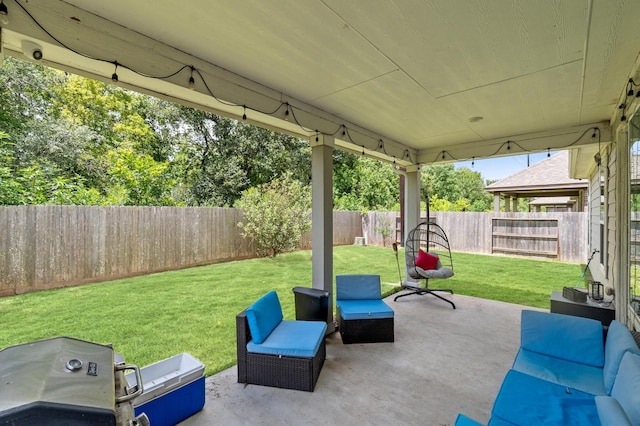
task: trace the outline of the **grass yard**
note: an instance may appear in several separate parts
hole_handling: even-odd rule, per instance
[[[182,352],[189,352],[205,364],[207,376],[234,365],[236,361],[235,336],[235,315],[272,288],[278,292],[286,320],[295,318],[293,286],[311,286],[311,251],[302,251],[268,258],[237,261],[75,287],[0,298],[0,348],[55,336],[68,336],[100,343],[112,343],[115,350],[124,355],[127,362],[143,366]],[[453,253],[456,276],[440,283],[432,282],[432,287],[442,284],[456,293],[549,309],[550,291],[576,285],[582,273],[581,265],[494,256]],[[395,256],[392,248],[349,246],[341,246],[334,249],[334,274],[380,274],[385,294],[393,293],[399,280]],[[404,276],[403,252],[399,251],[400,265]]]

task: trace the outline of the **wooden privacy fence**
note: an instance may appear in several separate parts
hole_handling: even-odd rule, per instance
[[[242,238],[237,223],[243,219],[242,210],[222,208],[56,206],[0,206],[0,296],[151,273],[255,256],[255,251],[249,240]],[[432,212],[431,216],[447,233],[453,251],[485,254],[500,253],[557,259],[566,262],[585,262],[587,255],[587,213],[476,213]],[[334,211],[333,216],[333,245],[354,244],[356,237],[365,237],[369,245],[389,246],[399,240],[397,226],[398,212],[372,212],[363,216],[358,212]],[[302,238],[299,248],[311,248],[311,232]]]
[[[0,206],[0,296],[124,277],[207,264],[228,260],[255,257],[255,251],[249,240],[242,238],[237,223],[243,220],[242,210],[225,208],[58,206]],[[356,236],[362,235],[361,216],[358,212],[334,212],[333,244],[352,244]],[[310,248],[311,234],[302,237],[301,248]]]
[[[430,212],[431,219],[443,228],[447,234],[452,251],[483,254],[504,254],[549,259],[575,263],[586,262],[588,248],[587,237],[587,213],[582,212],[534,213],[450,212]],[[367,238],[367,244],[383,245],[383,238],[379,231],[382,224],[393,223],[392,235],[385,242],[386,247],[395,241],[400,242],[397,217],[398,212],[371,212],[363,221],[363,231]]]

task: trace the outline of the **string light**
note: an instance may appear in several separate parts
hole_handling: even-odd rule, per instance
[[[195,82],[193,75],[194,69],[194,67],[192,66],[190,67],[191,73],[191,74],[188,81],[188,85],[189,89],[194,90]]]
[[[246,105],[243,105],[243,114],[242,119],[245,120],[247,119],[246,110]]]
[[[475,163],[475,157],[472,157],[472,163],[471,161],[472,168],[474,167]]]
[[[319,140],[319,133],[317,129],[316,132],[315,141],[318,142]]]
[[[119,79],[117,72],[118,66],[119,65],[117,61],[115,62],[114,63],[115,67],[114,72],[111,77],[112,81],[116,83],[120,80]]]
[[[9,21],[8,13],[8,9],[6,5],[4,4],[3,0],[0,0],[0,22],[4,25],[8,25]]]
[[[547,152],[548,150],[547,154],[547,158],[551,157],[550,156],[550,148],[551,147],[547,148]]]
[[[284,119],[287,121],[289,121],[289,116],[290,114],[289,109],[289,105],[288,103],[284,104],[286,105],[285,115]]]

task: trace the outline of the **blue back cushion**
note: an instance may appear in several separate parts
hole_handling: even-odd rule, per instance
[[[524,349],[575,362],[600,367],[604,366],[604,349],[602,325],[600,321],[591,319],[561,314],[527,310],[523,310],[521,320],[521,345]]]
[[[258,344],[262,343],[282,320],[283,316],[280,303],[276,291],[271,291],[258,300],[246,310],[246,315],[253,342]]]
[[[381,299],[381,284],[379,275],[336,275],[336,299],[339,300],[364,299]]]
[[[640,355],[635,354],[630,352],[626,352],[623,357],[610,395],[617,400],[625,412],[628,418],[633,425],[640,425]]]
[[[636,353],[640,353],[640,350],[633,337],[625,325],[615,320],[609,325],[605,346],[605,360],[603,373],[604,378],[605,389],[609,395],[612,388],[623,356],[626,351],[630,351]]]

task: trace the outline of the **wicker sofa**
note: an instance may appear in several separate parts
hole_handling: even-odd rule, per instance
[[[275,291],[271,291],[262,297],[249,307],[236,316],[237,346],[237,367],[239,383],[254,384],[313,392],[326,356],[325,336],[327,327],[326,322],[284,320],[279,299]]]
[[[511,370],[507,373],[494,403],[489,426],[512,425],[640,425],[640,350],[629,330],[621,322],[613,321],[609,327],[604,341],[601,322],[590,319],[553,313],[526,310],[522,312],[521,331],[521,346]],[[471,426],[480,424],[465,416],[459,415],[455,426]]]
[[[394,342],[394,311],[381,299],[381,284],[379,275],[337,275],[336,280],[336,315],[339,325],[339,330],[344,344],[359,343]]]

